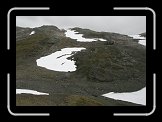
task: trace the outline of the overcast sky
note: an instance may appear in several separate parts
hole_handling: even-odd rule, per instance
[[[54,25],[61,29],[63,28],[78,27],[86,28],[91,29],[96,31],[100,31],[113,32],[124,34],[138,34],[144,32],[146,32],[146,16],[17,16],[16,19],[16,26],[25,27],[29,27],[33,28],[35,27],[39,27],[43,25]]]

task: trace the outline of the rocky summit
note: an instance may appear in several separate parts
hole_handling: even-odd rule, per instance
[[[48,95],[42,95],[20,94],[16,94],[16,105],[19,106],[134,106],[139,105],[133,103],[115,100],[108,98],[103,97],[102,94],[113,92],[132,92],[140,90],[146,86],[146,47],[138,43],[138,41],[129,36],[116,33],[104,32],[97,32],[89,29],[85,29],[77,27],[70,28],[79,34],[83,34],[83,38],[102,38],[108,41],[100,41],[100,40],[92,42],[79,42],[65,35],[66,30],[57,28],[56,26],[42,26],[35,28],[30,28],[16,27],[16,89],[27,89],[39,91],[50,94]],[[74,53],[72,56],[68,57],[68,60],[74,60],[76,67],[76,71],[70,72],[60,72],[47,69],[46,68],[37,66],[36,60],[42,57],[47,56],[64,48],[71,48],[73,47],[83,47],[86,49]],[[142,36],[146,36],[146,33],[143,33]]]

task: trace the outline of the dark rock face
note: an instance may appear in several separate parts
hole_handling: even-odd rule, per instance
[[[54,37],[54,35],[57,36],[64,36],[65,35],[63,30],[61,30],[55,26],[46,25],[42,26],[34,29],[40,33],[44,33],[49,36],[53,35]]]
[[[16,27],[16,41],[17,41],[27,38],[32,31],[32,29],[30,28],[28,28]]]
[[[85,76],[93,82],[97,81],[98,82],[115,82],[120,80],[121,81],[127,80],[128,81],[132,79],[134,79],[134,82],[138,82],[137,81],[142,83],[145,84],[146,78],[145,80],[146,64],[146,56],[145,58],[146,53],[143,48],[139,49],[134,47],[130,47],[132,48],[126,46],[120,47],[117,45],[109,45],[109,47],[102,46],[98,47],[92,47],[84,52],[79,52],[76,56],[75,54],[74,59],[76,59],[76,64],[78,69],[76,72]],[[139,79],[142,75],[143,77]]]
[[[129,36],[115,33],[103,32],[98,32],[88,29],[76,28],[72,28],[72,30],[75,30],[79,33],[83,34],[87,38],[102,38],[108,40],[105,42],[100,41],[92,42],[78,42],[73,39],[65,37],[65,30],[61,30],[55,26],[43,26],[36,28],[26,28],[16,27],[16,88],[23,88],[36,90],[51,94],[49,96],[41,97],[33,97],[26,95],[17,95],[17,105],[74,105],[129,105],[131,104],[114,101],[100,97],[102,94],[107,93],[112,91],[117,92],[124,92],[135,91],[140,89],[146,86],[146,49],[135,41]],[[69,60],[73,58],[78,69],[74,72],[57,72],[48,70],[37,66],[36,61],[39,57],[45,56],[62,49],[68,47],[84,47],[87,49],[79,52],[68,58]],[[35,31],[35,34],[29,35],[32,31]],[[42,102],[38,102],[42,100]]]
[[[16,27],[16,41],[22,40],[30,37],[30,33],[33,31],[35,31],[35,34],[39,33],[39,34],[43,33],[41,34],[45,34],[49,37],[53,36],[51,37],[57,37],[55,38],[59,37],[60,39],[60,36],[65,36],[64,31],[65,30],[61,30],[59,29],[55,26],[51,26],[45,25],[47,26],[43,26],[36,28],[28,28]]]
[[[146,31],[145,33],[141,33],[140,35],[144,37],[146,37]]]

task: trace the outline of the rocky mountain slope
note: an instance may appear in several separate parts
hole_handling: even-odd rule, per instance
[[[146,37],[146,31],[145,33],[141,33],[140,35],[144,37]]]
[[[50,106],[75,105],[90,105],[95,106],[101,105],[115,106],[136,105],[136,104],[125,102],[117,101],[100,96],[105,93],[112,92],[129,92],[138,90],[146,86],[146,50],[145,46],[138,44],[137,40],[132,40],[134,39],[128,36],[115,33],[103,32],[98,32],[87,29],[77,28],[71,28],[79,33],[84,34],[84,37],[91,38],[102,38],[108,40],[105,42],[98,41],[94,42],[78,42],[74,39],[69,38],[65,36],[65,30],[61,30],[54,26],[43,26],[36,28],[28,28],[16,27],[16,88],[23,89],[31,89],[49,93],[49,96],[35,96],[26,94],[22,94],[16,95],[16,103],[18,106],[25,105],[33,106],[37,105],[42,106]],[[37,66],[36,61],[39,58],[45,56],[62,49],[68,47],[84,47],[87,49],[77,53],[68,59],[72,59],[76,61],[77,69],[75,72],[59,72],[53,71]],[[36,34],[30,35],[30,34],[33,30]]]

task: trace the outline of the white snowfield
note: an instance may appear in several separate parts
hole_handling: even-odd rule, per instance
[[[77,41],[82,42],[87,42],[100,41],[107,41],[107,40],[100,38],[85,38],[84,39],[83,34],[77,34],[79,33],[73,30],[67,29],[65,33],[66,37],[70,37],[72,39],[77,39]]]
[[[38,92],[34,90],[24,89],[16,89],[16,94],[27,94],[40,95],[49,95],[49,93]]]
[[[66,59],[69,57],[70,57],[76,53],[77,52],[85,49],[87,48],[79,47],[75,47],[71,48],[64,48],[60,50],[62,51],[56,51],[56,52],[44,57],[40,57],[42,58],[36,60],[37,64],[37,66],[43,67],[47,69],[61,72],[69,72],[76,71],[76,68],[75,61],[71,60]]]
[[[145,37],[141,37],[141,35],[130,35],[129,36],[134,38],[132,39],[140,39],[138,43],[142,45],[146,46],[146,38]]]
[[[120,100],[130,102],[137,104],[146,105],[146,87],[144,87],[144,88],[138,91],[134,92],[119,93],[109,92],[111,93],[103,94],[102,96],[110,98],[117,100]]]
[[[32,35],[35,34],[35,31],[33,31],[28,35]]]

